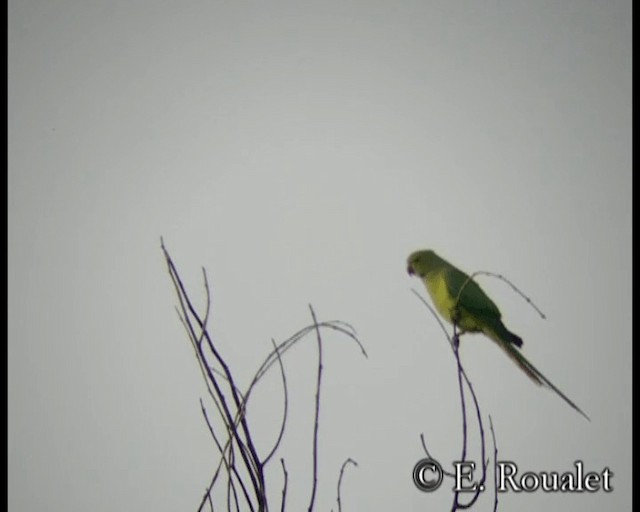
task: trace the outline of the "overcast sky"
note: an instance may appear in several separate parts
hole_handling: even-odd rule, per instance
[[[281,340],[310,323],[309,303],[321,320],[340,319],[354,325],[370,357],[366,360],[346,337],[326,335],[320,430],[321,452],[317,510],[335,509],[335,490],[341,462],[350,456],[360,464],[344,475],[342,510],[446,510],[452,500],[448,483],[432,495],[420,492],[410,479],[413,466],[423,455],[419,435],[424,433],[432,454],[448,465],[460,455],[460,415],[455,361],[440,328],[411,290],[427,295],[420,281],[406,274],[406,258],[415,249],[430,248],[467,272],[486,270],[505,274],[548,315],[545,321],[503,282],[483,276],[478,281],[500,307],[506,325],[524,339],[523,353],[593,419],[589,423],[549,390],[535,386],[492,342],[477,334],[462,338],[461,354],[485,414],[493,417],[500,458],[516,462],[523,471],[571,471],[577,459],[591,472],[611,468],[613,493],[500,495],[500,510],[629,510],[631,506],[631,203],[631,1],[325,1],[9,1],[8,196],[8,486],[10,511],[195,510],[218,459],[198,404],[206,392],[193,353],[173,306],[177,304],[160,248],[161,235],[196,301],[203,303],[201,267],[207,268],[213,295],[211,330],[244,387],[275,339]],[[290,511],[303,509],[309,497],[315,342],[311,337],[286,356],[292,405],[283,450],[289,472]],[[249,414],[264,451],[273,438],[283,401],[276,373],[266,380]],[[277,510],[281,473],[277,460],[268,474]],[[477,510],[491,510],[493,496],[484,496]]]

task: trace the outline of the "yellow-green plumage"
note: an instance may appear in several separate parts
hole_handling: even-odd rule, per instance
[[[493,301],[487,296],[477,283],[466,274],[441,258],[433,250],[421,250],[411,254],[407,261],[408,273],[418,275],[423,281],[437,311],[447,322],[455,323],[462,332],[481,332],[497,343],[514,362],[537,384],[544,384],[552,389],[577,411],[589,420],[588,416],[568,398],[525,358],[519,350],[523,343],[521,338],[507,329],[502,320],[500,311]]]

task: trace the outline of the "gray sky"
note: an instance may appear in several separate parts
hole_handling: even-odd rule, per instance
[[[506,324],[525,340],[524,354],[593,418],[589,424],[551,392],[534,386],[493,343],[480,336],[464,337],[461,352],[485,414],[493,415],[500,458],[516,461],[523,470],[570,471],[578,458],[590,472],[612,469],[614,492],[576,495],[501,494],[501,510],[627,510],[631,503],[631,1],[178,2],[9,1],[9,174],[8,481],[10,510],[194,510],[217,460],[197,400],[206,393],[191,350],[173,308],[176,303],[160,250],[162,235],[194,297],[202,301],[201,266],[208,270],[213,291],[212,330],[244,384],[269,349],[271,337],[281,340],[310,322],[309,302],[321,319],[341,319],[354,325],[370,356],[366,361],[345,337],[326,336],[318,511],[335,507],[335,486],[341,462],[350,456],[360,463],[344,476],[344,510],[443,510],[452,498],[445,486],[433,495],[419,492],[410,478],[414,463],[423,456],[419,436],[423,432],[434,455],[446,463],[460,456],[460,425],[455,363],[438,326],[410,289],[427,296],[420,282],[406,275],[405,258],[415,249],[430,248],[468,272],[486,269],[507,275],[548,315],[545,322],[504,283],[484,277],[479,282],[500,306]],[[288,356],[292,406],[284,451],[290,473],[290,510],[301,510],[310,490],[310,439],[315,353],[311,337]],[[265,384],[250,413],[264,447],[272,440],[283,398],[275,373]],[[281,474],[275,463],[270,483],[279,496]],[[478,510],[491,510],[492,498],[487,495]]]

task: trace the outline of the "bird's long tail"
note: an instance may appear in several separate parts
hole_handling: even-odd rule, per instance
[[[502,325],[499,325],[485,333],[499,345],[504,351],[527,375],[534,382],[539,385],[545,385],[554,391],[569,405],[588,420],[591,421],[589,417],[571,400],[562,392],[548,379],[531,363],[522,354],[517,347],[522,346],[522,340],[517,336],[509,331]]]

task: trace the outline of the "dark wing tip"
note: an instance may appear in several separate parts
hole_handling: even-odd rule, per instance
[[[514,334],[512,334],[511,338],[511,342],[519,348],[522,347],[523,343],[523,340],[518,336]]]

